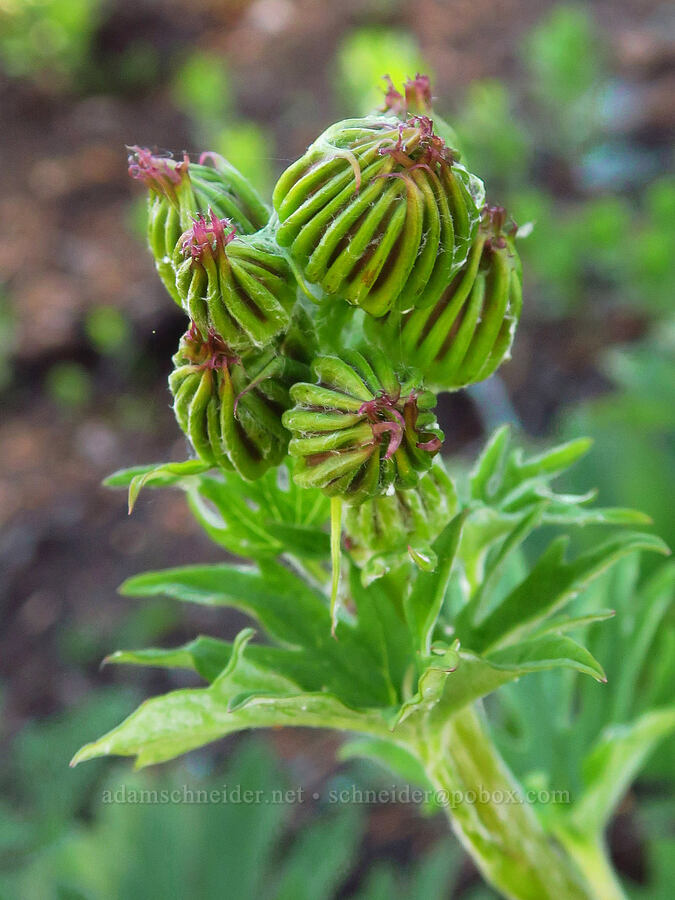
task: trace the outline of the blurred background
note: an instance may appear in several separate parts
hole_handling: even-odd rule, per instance
[[[525,307],[511,362],[487,383],[443,399],[441,417],[453,460],[469,460],[496,423],[512,420],[533,443],[588,434],[595,439],[595,451],[576,470],[572,490],[599,487],[601,502],[643,508],[672,547],[675,525],[669,493],[675,459],[674,410],[675,179],[671,173],[675,85],[674,8],[656,0],[604,0],[574,7],[541,0],[190,0],[0,0],[0,469],[0,689],[1,717],[0,896],[30,898],[238,897],[484,898],[492,896],[447,832],[444,819],[406,803],[332,805],[324,800],[330,788],[390,786],[393,779],[365,763],[335,761],[336,737],[292,730],[230,739],[178,763],[135,775],[128,762],[102,761],[68,771],[67,762],[78,747],[120,720],[142,697],[188,683],[184,675],[99,667],[112,649],[179,643],[200,632],[230,637],[239,623],[232,613],[183,608],[171,601],[129,601],[114,593],[123,578],[140,570],[219,558],[191,521],[182,496],[169,492],[143,496],[129,520],[123,495],[99,487],[102,477],[121,466],[185,458],[186,448],[173,419],[165,380],[185,321],[157,280],[144,237],[145,196],[126,174],[125,144],[139,144],[177,152],[210,149],[225,155],[268,195],[277,175],[333,120],[363,113],[381,103],[384,73],[397,82],[420,71],[430,73],[439,111],[455,126],[469,165],[487,182],[489,198],[534,228],[520,244],[526,280]],[[632,897],[670,898],[675,876],[663,795],[674,761],[658,754],[629,795],[611,831],[612,850]],[[246,806],[104,804],[105,789],[226,785],[306,790],[306,802]],[[660,628],[644,651],[653,661],[674,648]],[[643,677],[654,698],[664,673],[648,666]],[[638,583],[650,571],[622,575]]]

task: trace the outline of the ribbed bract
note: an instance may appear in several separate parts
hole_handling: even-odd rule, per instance
[[[292,434],[288,452],[297,459],[294,479],[301,486],[322,488],[329,496],[340,496],[354,504],[397,487],[410,487],[416,483],[420,474],[431,466],[433,456],[440,448],[443,436],[432,410],[436,402],[433,394],[423,389],[416,373],[400,379],[382,351],[365,345],[360,351],[344,350],[341,357],[323,356],[314,360],[311,368],[317,383],[296,383],[290,391],[295,407],[284,414],[283,421]]]
[[[403,123],[392,117],[371,117],[341,121],[324,132],[298,161],[281,174],[272,198],[279,221],[275,236],[281,246],[287,247],[305,287],[319,300],[334,294],[378,317],[392,310],[432,305],[464,261],[476,232],[484,196],[482,183],[456,162],[452,152],[433,131],[433,124],[428,117],[414,116]]]
[[[237,236],[234,224],[213,214],[209,217],[197,216],[179,241],[183,258],[176,268],[175,277],[176,289],[183,307],[205,335],[211,327],[219,334],[230,348],[239,351],[246,351],[254,347],[262,348],[289,325],[291,312],[296,296],[296,283],[287,263],[271,237],[263,232],[250,236]]]
[[[129,159],[129,174],[143,182],[149,190],[148,203],[148,239],[159,276],[172,298],[180,305],[180,298],[175,287],[175,265],[181,261],[179,240],[195,216],[212,211],[217,217],[229,219],[240,234],[251,234],[263,227],[269,221],[269,211],[247,180],[221,156],[211,153],[202,154],[199,163],[192,163],[186,157],[181,161],[155,155],[142,147],[132,147]]]
[[[486,379],[508,358],[522,306],[522,270],[515,244],[515,225],[507,219],[501,207],[489,207],[484,212],[480,228],[466,263],[433,306],[424,310],[416,309],[403,314],[392,313],[383,320],[367,321],[365,326],[369,337],[420,371],[429,387],[438,390],[452,390]]]

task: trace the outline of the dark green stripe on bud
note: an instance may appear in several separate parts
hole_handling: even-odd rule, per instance
[[[175,265],[182,259],[178,242],[194,216],[205,213],[211,208],[219,218],[229,218],[240,234],[252,234],[264,226],[269,218],[269,211],[247,180],[223,158],[216,154],[208,153],[202,154],[199,163],[191,163],[186,154],[180,162],[153,154],[150,150],[139,147],[130,147],[129,174],[134,178],[143,182],[149,190],[148,205],[148,238],[159,276],[173,299],[180,305],[180,299],[175,286]]]
[[[341,357],[319,356],[311,365],[317,384],[301,383],[292,386],[290,394],[296,406],[284,414],[283,421],[292,434],[288,452],[297,459],[294,478],[299,486],[320,488],[330,496],[342,497],[354,504],[392,489],[410,487],[416,484],[420,474],[431,466],[433,455],[439,451],[443,437],[432,411],[436,396],[422,388],[419,378],[414,374],[401,380],[381,350],[367,345],[359,350],[344,350]]]
[[[484,195],[482,183],[460,166],[427,117],[415,116],[402,123],[394,118],[376,117],[344,120],[324,132],[300,159],[283,173],[276,186],[273,201],[279,220],[276,236],[280,245],[287,248],[311,296],[336,295],[378,317],[394,308],[403,309],[433,304],[454,274],[463,264],[476,231]]]
[[[422,310],[416,309],[403,314],[391,314],[385,320],[367,321],[366,328],[370,339],[396,350],[407,363],[419,369],[428,384],[436,390],[453,390],[488,378],[509,355],[522,306],[522,270],[515,244],[516,227],[501,207],[486,207],[483,212],[481,225],[466,263],[433,307]]]
[[[176,288],[184,308],[203,333],[213,328],[231,349],[241,352],[263,347],[273,338],[288,327],[296,293],[296,283],[287,263],[270,238],[263,235],[237,237],[233,223],[226,219],[220,219],[212,210],[209,218],[200,215],[194,218],[190,227],[181,237],[180,246],[184,259],[176,268]]]

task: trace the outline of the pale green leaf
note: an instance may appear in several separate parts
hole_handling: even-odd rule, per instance
[[[120,590],[126,595],[140,597],[167,595],[183,601],[213,606],[228,606],[238,609],[254,618],[271,638],[291,649],[302,648],[307,655],[305,664],[314,677],[321,678],[321,686],[328,686],[341,697],[362,706],[386,705],[391,702],[390,688],[380,669],[350,623],[340,619],[336,632],[336,640],[331,634],[330,616],[324,597],[283,566],[270,561],[258,568],[227,565],[190,566],[139,575],[126,581]],[[297,666],[303,663],[296,657],[281,657],[278,652],[284,648],[269,648],[268,653],[277,652],[280,664]],[[249,651],[260,654],[264,651],[252,644]]]
[[[154,667],[188,669],[196,672],[209,682],[213,682],[228,663],[232,652],[232,644],[209,636],[200,636],[185,645],[171,649],[151,648],[116,651],[104,660],[104,664],[127,664]]]
[[[618,535],[569,563],[564,560],[568,539],[563,536],[553,541],[522,582],[508,594],[500,604],[474,628],[470,626],[470,616],[462,616],[456,633],[463,645],[479,652],[483,652],[517,642],[582,590],[594,579],[625,555],[640,550],[667,553],[667,547],[657,536],[644,533],[626,533]]]
[[[659,742],[675,731],[675,706],[647,712],[631,723],[606,729],[584,762],[584,775],[585,787],[582,795],[576,803],[572,815],[574,822],[581,831],[592,834],[600,832],[606,825],[625,792],[648,756]]]
[[[510,440],[510,429],[509,425],[504,425],[494,432],[479,457],[470,475],[471,496],[475,499],[488,503],[490,498],[495,492],[498,486]]]
[[[146,701],[121,724],[98,740],[83,747],[75,756],[71,765],[105,755],[136,756],[137,768],[169,760],[234,732],[250,728],[288,726],[319,727],[386,735],[386,725],[377,713],[359,713],[349,708],[328,693],[302,694],[285,697],[253,697],[236,709],[228,709],[228,697],[222,693],[220,684],[216,682],[208,688],[180,690]]]
[[[489,661],[501,667],[516,667],[524,673],[560,667],[574,669],[584,674],[590,675],[598,681],[606,683],[606,677],[601,666],[588,650],[569,637],[560,635],[550,635],[521,642],[491,653],[487,656]]]
[[[454,560],[459,544],[464,523],[469,511],[465,510],[454,517],[443,530],[433,543],[432,548],[438,559],[437,569],[432,572],[419,571],[410,593],[405,602],[405,611],[408,625],[413,636],[414,645],[422,656],[428,656],[434,627],[440,613]]]
[[[145,486],[152,484],[156,487],[174,485],[179,485],[186,487],[194,481],[194,477],[203,473],[211,467],[200,460],[187,460],[182,462],[154,464],[126,469],[117,471],[104,480],[104,485],[110,487],[117,487],[128,486],[128,512],[132,512],[141,489]]]

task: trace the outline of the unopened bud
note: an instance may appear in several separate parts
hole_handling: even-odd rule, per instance
[[[454,153],[433,130],[433,123],[425,116],[410,117],[404,122],[381,116],[341,121],[322,134],[300,160],[283,173],[276,186],[273,199],[279,222],[276,240],[289,251],[305,283],[321,298],[337,295],[374,316],[382,316],[393,308],[404,309],[432,305],[455,273],[462,267],[477,229],[483,198],[483,184],[456,162]]]
[[[219,218],[212,209],[209,217],[198,215],[179,240],[183,260],[176,268],[176,289],[183,307],[204,333],[212,327],[232,349],[243,352],[268,345],[273,338],[288,327],[296,295],[296,283],[284,258],[271,240],[260,235],[237,237],[235,225],[229,220]]]
[[[457,499],[453,483],[446,472],[440,457],[436,457],[431,468],[421,476],[416,486],[406,490],[396,490],[393,494],[374,497],[357,507],[346,506],[344,525],[350,554],[359,567],[368,567],[368,574],[383,570],[382,562],[386,562],[389,568],[401,564],[409,554],[419,563],[432,557],[430,545],[456,512]]]
[[[434,454],[440,449],[443,437],[432,411],[436,401],[435,396],[422,388],[417,376],[400,379],[381,350],[368,346],[358,351],[344,350],[341,357],[321,356],[311,364],[317,384],[302,383],[292,386],[290,394],[296,406],[284,414],[283,422],[293,435],[288,452],[297,459],[294,479],[300,486],[320,488],[330,496],[339,496],[354,504],[396,488],[410,487],[416,484],[420,473],[430,468]]]
[[[181,260],[178,242],[194,216],[206,213],[210,208],[218,218],[228,218],[241,234],[251,234],[263,227],[269,219],[269,212],[247,180],[225,160],[216,154],[203,154],[199,163],[191,163],[186,154],[180,162],[154,154],[148,148],[130,147],[129,174],[148,188],[148,240],[161,279],[173,299],[180,304],[180,298],[175,287],[175,267]]]
[[[169,379],[177,421],[201,459],[215,466],[235,469],[246,480],[257,480],[268,468],[279,464],[285,456],[289,435],[281,421],[282,413],[291,406],[289,388],[293,383],[307,377],[309,371],[306,366],[274,349],[240,358],[215,331],[210,331],[205,338],[194,323],[182,339],[173,361],[175,367]]]
[[[515,243],[516,227],[502,207],[484,207],[481,224],[466,264],[446,289],[432,308],[412,310],[402,315],[392,314],[384,320],[365,323],[370,339],[395,348],[409,364],[418,368],[429,385],[438,390],[453,390],[488,378],[509,355],[522,306],[522,271]]]

